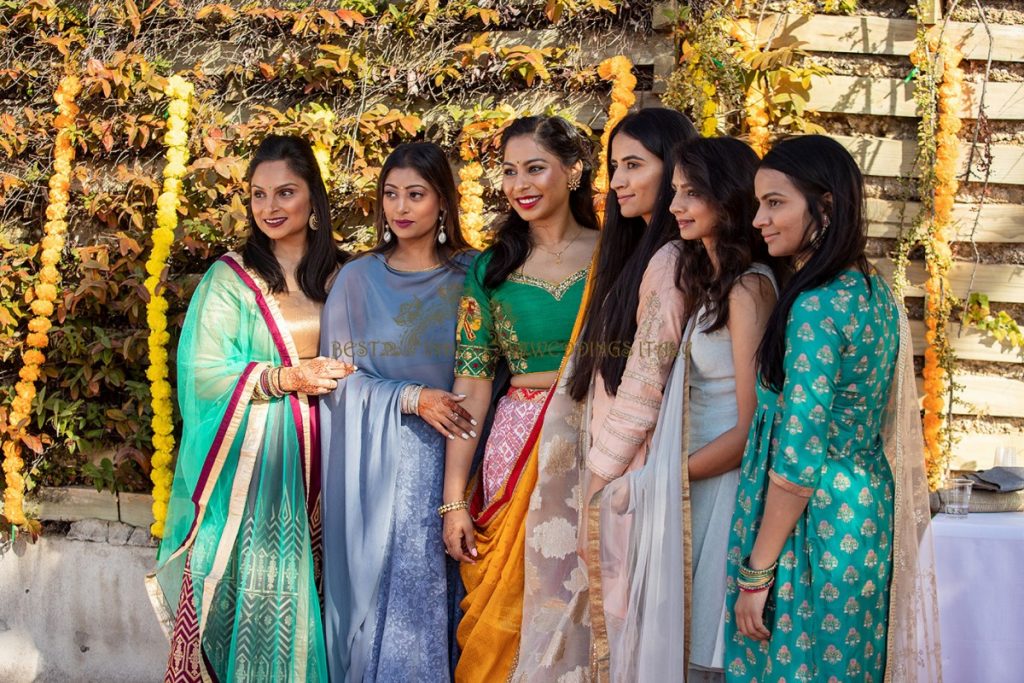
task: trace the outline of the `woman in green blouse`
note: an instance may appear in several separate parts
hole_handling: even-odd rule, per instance
[[[531,501],[535,483],[554,453],[572,447],[571,419],[559,410],[548,410],[573,333],[598,235],[592,199],[591,170],[586,141],[572,125],[557,117],[527,117],[514,121],[503,134],[503,190],[512,208],[498,229],[496,243],[477,258],[468,272],[459,314],[454,393],[466,395],[462,406],[482,424],[488,409],[497,367],[505,365],[511,375],[511,387],[497,405],[481,464],[466,502],[470,469],[478,439],[474,433],[450,440],[447,450],[444,491],[444,540],[449,554],[460,562],[467,592],[457,638],[463,653],[456,669],[456,681],[506,680],[534,662],[519,653],[520,631],[525,628],[523,586],[545,572],[530,568],[527,556],[538,539],[528,539],[527,511],[549,513],[576,522],[575,512],[561,510],[570,491],[556,501]],[[577,647],[585,661],[589,633],[581,622]],[[545,550],[558,556],[561,546]],[[565,550],[574,555],[572,539]],[[551,537],[538,541],[551,546]]]

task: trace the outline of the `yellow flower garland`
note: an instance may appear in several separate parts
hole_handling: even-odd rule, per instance
[[[926,302],[925,310],[926,342],[923,373],[924,395],[923,401],[924,415],[923,425],[927,473],[930,487],[934,490],[941,487],[946,475],[950,456],[947,437],[947,397],[949,390],[948,357],[951,352],[947,336],[952,297],[948,275],[952,262],[949,240],[953,233],[953,207],[958,185],[956,177],[959,159],[959,133],[961,126],[958,111],[962,96],[964,73],[960,67],[961,53],[945,41],[939,44],[932,36],[929,41],[933,50],[938,53],[942,70],[942,80],[939,88],[934,173],[935,184],[931,202],[930,242],[926,246],[926,266],[928,278],[925,284]],[[928,57],[918,50],[911,57],[918,64]]]
[[[747,90],[744,103],[745,119],[748,142],[757,154],[763,157],[768,150],[769,146],[770,131],[768,127],[770,120],[766,107],[766,98],[756,79]]]
[[[53,122],[57,132],[54,145],[53,173],[49,180],[48,204],[40,255],[41,267],[30,308],[35,316],[28,323],[29,332],[25,340],[26,349],[22,353],[22,366],[8,418],[8,438],[3,445],[3,468],[6,484],[3,509],[5,518],[14,526],[25,526],[29,523],[24,512],[25,481],[22,473],[24,462],[21,457],[21,440],[30,416],[41,366],[46,360],[42,350],[49,345],[48,333],[61,279],[57,266],[65,242],[67,209],[69,198],[71,168],[76,155],[71,136],[79,109],[75,102],[81,86],[79,79],[73,75],[66,75],[53,95],[59,111]]]
[[[174,443],[173,430],[173,409],[171,401],[171,388],[168,380],[168,356],[166,348],[170,338],[167,328],[167,299],[162,295],[161,278],[166,265],[178,220],[177,213],[182,182],[188,158],[188,136],[187,129],[193,85],[176,74],[169,79],[164,92],[170,100],[168,107],[168,119],[164,142],[167,147],[167,162],[163,171],[163,190],[157,201],[157,227],[153,233],[153,248],[146,265],[148,276],[144,284],[151,297],[147,306],[147,320],[150,330],[148,342],[150,366],[146,372],[151,384],[153,443],[151,479],[154,485],[152,509],[155,521],[151,528],[152,535],[162,538],[173,477],[171,466]]]
[[[611,99],[607,118],[601,138],[601,145],[594,184],[595,188],[595,200],[599,205],[599,211],[603,214],[603,205],[608,188],[607,163],[610,136],[613,129],[627,114],[636,101],[634,90],[638,81],[632,73],[633,64],[627,57],[620,55],[605,60],[599,65],[598,73],[601,78],[612,82]]]
[[[460,197],[460,221],[463,232],[468,242],[473,248],[481,250],[487,246],[483,232],[484,224],[483,212],[484,208],[483,193],[484,187],[479,181],[484,172],[483,166],[479,161],[471,160],[472,157],[466,158],[464,146],[463,158],[468,162],[459,171],[460,183],[458,189]]]

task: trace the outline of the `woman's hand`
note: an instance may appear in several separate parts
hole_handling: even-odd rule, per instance
[[[763,614],[771,588],[756,592],[740,591],[734,610],[736,625],[741,634],[749,638],[760,641],[769,639],[771,634],[763,622]]]
[[[581,516],[577,533],[577,546],[576,551],[579,558],[585,567],[588,563],[589,527],[589,503],[585,508]]]
[[[443,538],[447,552],[454,560],[474,564],[478,555],[476,548],[474,525],[467,509],[448,511],[443,518]]]
[[[322,395],[332,392],[337,386],[337,381],[346,377],[356,371],[356,367],[348,363],[321,356],[310,360],[301,362],[298,366],[283,368],[280,372],[279,382],[281,390],[289,393],[293,392],[312,395]]]
[[[475,438],[478,434],[472,429],[477,423],[468,412],[459,405],[466,397],[438,389],[430,388],[423,388],[419,396],[417,414],[442,435],[449,439],[454,439],[457,433],[464,439]]]

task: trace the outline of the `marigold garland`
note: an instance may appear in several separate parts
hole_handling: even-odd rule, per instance
[[[922,175],[922,224],[916,228],[916,237],[925,241],[925,258],[928,277],[925,283],[925,306],[926,342],[923,373],[924,387],[924,416],[923,425],[927,474],[930,487],[934,490],[943,485],[951,455],[948,440],[947,399],[950,389],[950,375],[954,359],[948,339],[948,325],[954,301],[948,277],[953,258],[949,243],[953,230],[953,207],[958,185],[956,177],[959,160],[959,133],[961,126],[958,111],[962,96],[963,72],[959,65],[963,55],[946,41],[940,43],[933,33],[922,33],[911,59],[919,71],[924,88],[934,89],[937,79],[934,69],[941,69],[941,82],[933,105],[925,99],[919,135],[925,169]]]
[[[481,250],[486,246],[483,230],[485,225],[483,216],[484,204],[483,195],[484,187],[479,181],[484,172],[483,165],[478,161],[467,159],[463,156],[467,162],[459,171],[460,183],[458,189],[460,200],[459,208],[460,212],[460,221],[463,233],[471,246],[476,249]]]
[[[611,99],[607,118],[601,138],[601,145],[594,184],[595,190],[595,200],[602,215],[606,193],[608,189],[607,162],[610,135],[615,126],[628,114],[629,110],[636,102],[635,89],[637,81],[632,72],[633,63],[627,57],[620,55],[605,60],[598,66],[598,73],[601,78],[612,82]]]
[[[53,123],[57,131],[54,146],[53,173],[49,180],[48,203],[40,254],[41,267],[30,308],[35,316],[28,323],[29,330],[21,357],[23,362],[8,418],[8,438],[3,445],[5,483],[3,512],[9,523],[22,528],[29,523],[24,511],[25,482],[23,472],[24,462],[21,456],[21,441],[30,417],[41,367],[46,358],[42,350],[49,345],[48,333],[61,280],[57,267],[65,241],[71,170],[76,153],[71,137],[79,109],[75,101],[82,85],[75,75],[66,75],[53,95],[58,111]]]
[[[167,299],[162,295],[161,278],[169,256],[178,220],[177,212],[182,181],[188,158],[188,134],[187,129],[193,86],[182,77],[175,75],[169,79],[164,93],[170,98],[166,133],[163,140],[167,148],[167,162],[163,171],[163,190],[157,201],[157,226],[153,233],[153,248],[146,265],[148,276],[144,283],[150,298],[147,307],[147,320],[150,330],[148,342],[150,365],[146,373],[151,385],[153,444],[151,479],[154,485],[152,509],[155,521],[151,527],[152,535],[162,538],[173,477],[171,466],[174,443],[173,430],[173,409],[169,382],[167,345],[170,339],[167,329]]]
[[[758,155],[763,157],[769,148],[770,131],[768,127],[770,120],[767,110],[765,94],[755,79],[747,89],[744,102],[745,122],[748,143]]]

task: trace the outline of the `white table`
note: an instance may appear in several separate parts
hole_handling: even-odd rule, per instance
[[[933,521],[941,631],[941,640],[944,683],[1024,683],[1024,513],[973,513],[964,518],[952,518],[944,514],[937,515]]]

